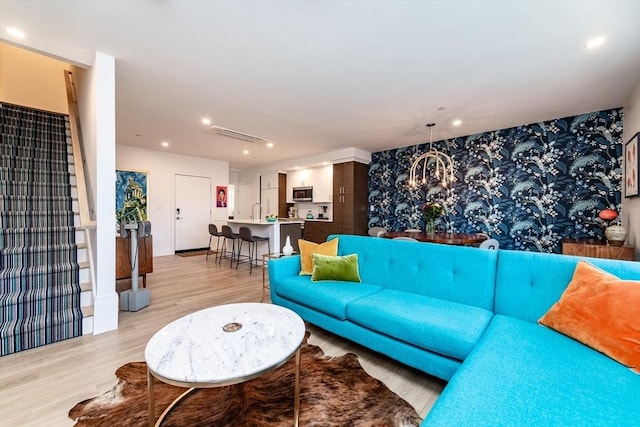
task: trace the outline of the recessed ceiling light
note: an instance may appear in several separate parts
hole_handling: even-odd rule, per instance
[[[441,111],[446,110],[446,107],[442,106],[441,106],[437,108],[439,109],[437,110]]]
[[[248,155],[249,154],[249,150],[246,149],[241,152],[245,155]]]
[[[606,37],[602,36],[598,36],[588,40],[585,46],[588,49],[595,49],[602,46],[606,41]]]
[[[161,145],[164,147],[168,147],[169,145],[169,143],[165,141],[161,142]]]
[[[208,118],[205,117],[201,119],[202,124],[205,125],[209,125],[211,124],[211,120]]]
[[[26,34],[21,30],[17,28],[13,27],[6,27],[6,32],[11,36],[16,38],[23,39],[26,37]]]
[[[327,165],[330,163],[327,161],[323,161],[322,163],[323,165]]]
[[[294,170],[299,170],[299,166],[294,166]]]
[[[275,145],[271,142],[269,142],[266,144],[268,148],[271,148]]]
[[[452,125],[455,126],[459,126],[463,123],[462,122],[460,119],[456,119],[452,121]]]

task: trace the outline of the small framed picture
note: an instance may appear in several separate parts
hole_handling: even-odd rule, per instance
[[[225,186],[216,186],[216,207],[221,208],[226,208],[227,206],[227,187]]]
[[[638,151],[640,132],[637,132],[624,146],[625,167],[624,186],[626,198],[640,195],[639,194],[640,184],[640,177],[639,173],[640,165],[640,157]]]

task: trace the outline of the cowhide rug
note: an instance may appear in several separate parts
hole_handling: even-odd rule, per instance
[[[419,426],[422,420],[409,404],[391,391],[380,381],[370,376],[363,370],[354,353],[332,358],[324,355],[320,348],[306,343],[306,337],[301,354],[301,371],[300,426]],[[237,385],[197,390],[177,405],[164,421],[162,426],[253,426],[257,427],[292,426],[294,411],[294,379],[295,357],[292,357],[284,366],[253,380]],[[148,412],[146,366],[144,362],[130,362],[116,370],[119,383],[111,390],[102,395],[76,404],[69,412],[69,417],[76,421],[76,426],[148,426]],[[185,389],[165,384],[158,380],[155,383],[156,417]]]

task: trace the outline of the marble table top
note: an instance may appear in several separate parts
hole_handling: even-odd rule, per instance
[[[191,387],[215,387],[239,383],[259,376],[284,364],[296,351],[304,338],[305,326],[301,318],[291,310],[277,305],[258,303],[240,303],[217,306],[196,312],[176,320],[164,327],[151,338],[145,349],[145,360],[149,369],[154,376],[169,384]]]

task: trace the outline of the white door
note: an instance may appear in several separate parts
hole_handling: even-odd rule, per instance
[[[236,186],[237,195],[236,200],[235,206],[234,215],[236,219],[247,219],[251,217],[251,210],[252,206],[255,201],[254,193],[255,187],[253,183],[241,183]],[[257,207],[256,210],[257,213]]]
[[[208,227],[211,217],[211,180],[207,177],[202,177],[182,175],[175,175],[175,251],[207,248],[209,238]]]

